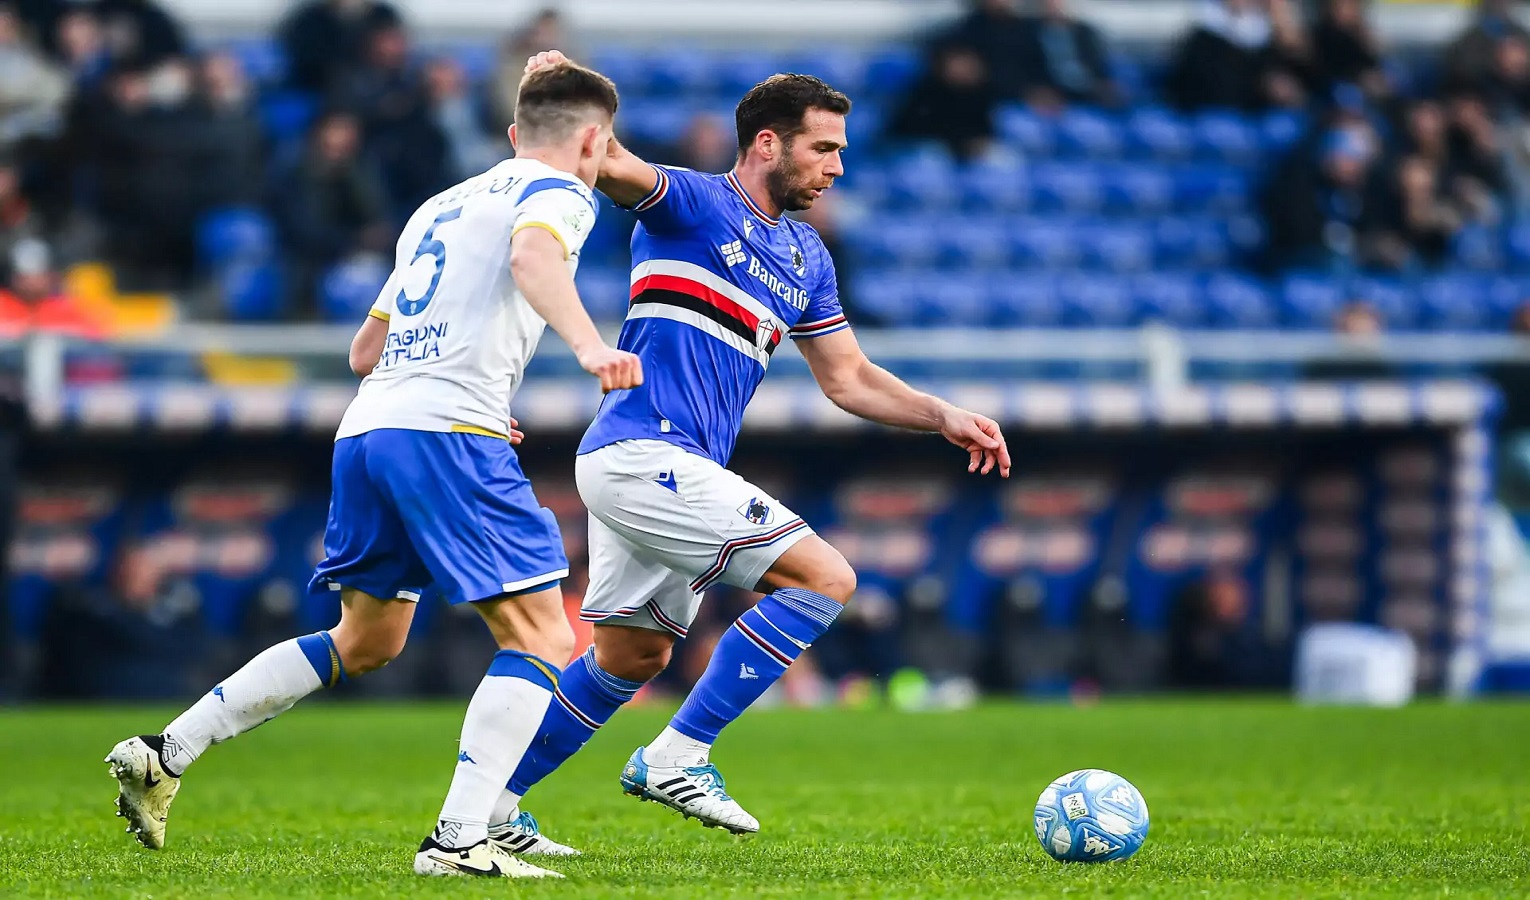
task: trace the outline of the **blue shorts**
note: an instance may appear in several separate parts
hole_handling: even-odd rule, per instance
[[[504,439],[473,434],[381,429],[336,441],[332,471],[332,495],[324,541],[325,558],[318,566],[311,585],[314,589],[354,589],[375,597],[417,601],[429,587],[453,604],[549,588],[568,575],[568,565],[555,515],[540,506],[511,446]]]

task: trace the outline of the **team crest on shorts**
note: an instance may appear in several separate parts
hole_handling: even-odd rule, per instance
[[[739,514],[753,524],[763,526],[772,524],[774,520],[774,511],[769,505],[758,498],[753,498],[747,503],[738,508]]]

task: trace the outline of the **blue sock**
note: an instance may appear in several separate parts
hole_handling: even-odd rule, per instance
[[[323,686],[330,687],[346,681],[348,676],[341,661],[335,644],[327,631],[322,631],[296,638],[296,644],[300,648],[319,678]]]
[[[507,785],[507,790],[519,797],[577,752],[610,717],[642,687],[642,683],[620,679],[600,669],[595,660],[594,646],[564,670],[537,734]]]
[[[829,598],[805,589],[785,588],[763,598],[756,606],[745,612],[719,640],[706,670],[669,725],[690,738],[712,744],[723,727],[735,719],[783,675],[792,662],[829,628],[844,606]]]

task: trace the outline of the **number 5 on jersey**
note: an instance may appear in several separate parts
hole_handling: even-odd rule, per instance
[[[396,307],[399,314],[405,316],[414,316],[423,312],[432,300],[440,282],[446,261],[446,246],[435,238],[436,229],[444,224],[458,219],[462,214],[462,208],[458,207],[443,213],[437,217],[422,238],[411,264],[416,263],[424,256],[431,255],[435,257],[435,268],[428,287],[422,296],[416,299],[409,298],[406,291],[401,289],[396,300]]]

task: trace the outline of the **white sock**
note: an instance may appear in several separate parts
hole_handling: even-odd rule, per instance
[[[519,804],[522,797],[504,788],[494,806],[490,819],[490,825],[500,825],[510,822],[519,815]]]
[[[484,678],[471,700],[464,721],[457,766],[433,836],[438,843],[451,848],[466,848],[487,838],[487,826],[506,785],[538,731],[554,694],[548,687],[524,678],[490,674]]]
[[[165,728],[162,762],[171,774],[179,775],[212,744],[219,743],[252,729],[289,709],[300,699],[325,686],[299,641],[312,642],[319,635],[311,635],[274,645],[262,652],[200,699]],[[339,662],[337,654],[332,662],[338,671]]]
[[[688,767],[704,765],[709,761],[709,753],[712,745],[683,734],[671,727],[667,726],[647,747],[643,754],[644,761],[651,766],[674,767]]]

